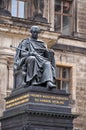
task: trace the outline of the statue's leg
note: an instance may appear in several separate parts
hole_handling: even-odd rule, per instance
[[[21,68],[20,70],[16,70],[14,74],[14,88],[17,88],[22,87],[26,85],[25,80],[26,72],[24,72]]]
[[[26,82],[31,82],[32,81],[34,77],[36,77],[38,71],[38,67],[36,59],[34,56],[29,56],[26,61],[27,74],[26,75]]]
[[[52,66],[50,62],[45,62],[43,65],[43,73],[42,80],[46,83],[47,87],[52,89],[53,88],[57,86],[54,84],[54,78]]]
[[[52,67],[50,62],[45,62],[43,65],[43,76],[42,76],[44,81],[49,81],[53,82],[53,78]]]

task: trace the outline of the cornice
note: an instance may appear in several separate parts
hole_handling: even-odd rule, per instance
[[[66,118],[71,119],[73,119],[78,117],[78,115],[77,114],[67,113],[54,112],[52,111],[50,112],[46,111],[42,111],[38,110],[40,111],[35,110],[37,111],[30,109],[26,110],[23,110],[25,111],[19,112],[17,114],[17,112],[14,114],[9,115],[5,116],[4,115],[1,119],[0,117],[0,121],[4,119],[9,118],[20,115],[25,114],[39,116],[43,116],[47,117],[45,116],[50,117],[56,117],[62,119],[60,118],[68,119]]]
[[[3,20],[3,22],[0,21],[0,31],[1,33],[5,33],[13,35],[15,35],[16,38],[16,35],[19,36],[21,35],[22,37],[22,35],[26,37],[30,36],[30,28],[32,25],[36,25],[40,27],[41,28],[41,32],[39,36],[39,38],[43,40],[43,41],[47,43],[48,47],[49,47],[57,41],[58,37],[60,34],[56,33],[57,32],[51,31],[49,30],[50,26],[50,25],[48,22],[47,24],[39,22],[36,22],[24,19],[12,17],[8,17],[0,16],[0,20]]]
[[[15,35],[15,38],[17,34],[17,37],[21,35],[22,36],[23,34],[23,38],[25,36],[26,37],[30,36],[30,34],[29,29],[22,27],[10,25],[0,24],[0,32],[7,33],[8,34]],[[46,41],[46,43],[48,46],[49,47],[53,45],[55,42],[56,44],[56,42],[58,38],[59,34],[56,33],[51,31],[52,32],[48,31],[41,31],[40,36],[39,34],[39,39],[43,40],[45,43]]]

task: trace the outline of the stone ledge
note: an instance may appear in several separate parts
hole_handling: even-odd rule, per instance
[[[86,54],[86,48],[74,46],[70,45],[67,45],[63,44],[65,45],[57,43],[56,44],[51,47],[51,48],[55,50],[59,50],[64,52],[67,51],[77,53]]]
[[[35,110],[37,111],[33,110],[29,109],[30,110],[26,110],[21,112],[17,112],[14,114],[1,117],[0,116],[0,121],[4,119],[6,119],[16,116],[26,113],[27,114],[33,115],[38,116],[36,115],[44,116],[48,116],[62,118],[69,118],[74,119],[72,118],[76,118],[80,115],[74,114],[72,114],[59,112],[50,111],[52,112],[47,111],[43,111],[37,110],[39,111]]]
[[[48,90],[45,85],[44,87],[42,86],[30,86],[25,88],[23,87],[15,89],[14,88],[11,94],[12,97],[18,95],[18,94],[22,94],[28,92],[39,92],[51,94],[54,93],[52,94],[66,95],[70,95],[68,92],[67,94],[65,90],[59,90],[55,88],[51,90]],[[9,98],[11,97],[6,97]]]

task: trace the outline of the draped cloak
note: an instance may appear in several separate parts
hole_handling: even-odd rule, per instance
[[[24,39],[19,45],[18,48],[22,49],[21,50],[17,50],[15,57],[14,64],[15,68],[14,66],[14,70],[16,68],[17,70],[21,68],[25,70],[26,72],[26,77],[25,82],[28,82],[33,81],[33,84],[40,84],[46,82],[48,80],[47,77],[51,79],[49,80],[52,80],[52,83],[54,78],[55,78],[55,69],[53,65],[52,65],[50,61],[50,57],[49,52],[44,43],[44,42],[32,39],[26,38],[28,39]],[[35,63],[33,64],[31,64],[31,57],[32,55],[35,59]],[[46,63],[51,64],[47,66],[47,68],[44,67],[44,64]],[[29,68],[27,64],[30,64],[30,66]],[[45,70],[47,71],[43,72],[45,68]],[[35,81],[34,79],[35,76]],[[32,69],[34,70],[31,70]]]

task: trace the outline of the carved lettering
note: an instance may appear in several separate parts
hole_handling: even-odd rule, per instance
[[[29,102],[32,101],[30,102],[41,103],[46,103],[60,105],[65,105],[65,102],[69,101],[69,98],[64,96],[55,95],[55,96],[50,95],[40,94],[28,93],[30,94],[26,94],[19,97],[15,98],[12,99],[7,101],[6,104],[6,108],[15,107],[17,105],[23,104],[24,103]]]

